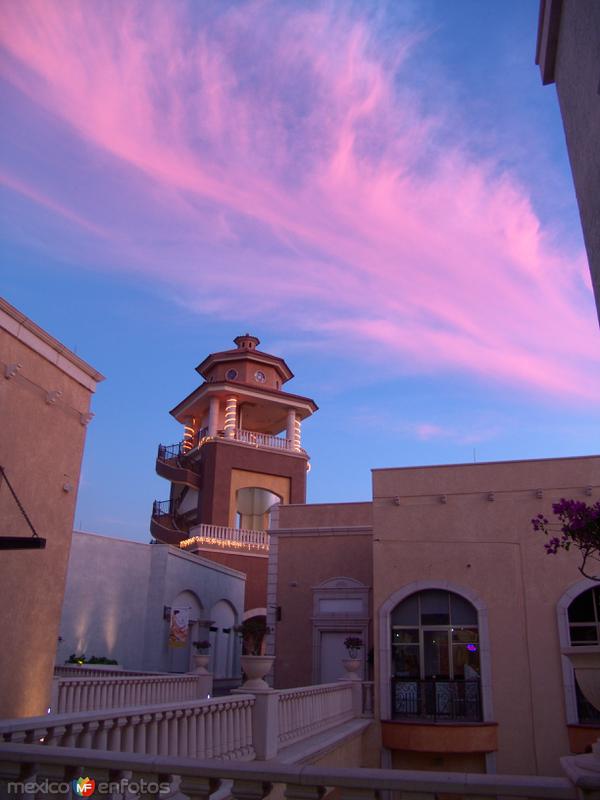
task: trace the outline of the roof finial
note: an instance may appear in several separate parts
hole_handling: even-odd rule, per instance
[[[260,340],[256,337],[246,333],[235,338],[234,342],[237,346],[238,349],[247,350],[251,350],[256,348],[260,344]]]

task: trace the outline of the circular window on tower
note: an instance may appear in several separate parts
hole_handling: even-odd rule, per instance
[[[230,381],[232,381],[236,379],[238,375],[238,374],[237,370],[233,369],[229,369],[226,374],[226,379]]]
[[[261,383],[265,383],[266,381],[266,376],[264,372],[258,369],[255,373],[255,378],[257,382]]]

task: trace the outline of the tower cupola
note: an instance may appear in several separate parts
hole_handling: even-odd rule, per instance
[[[233,340],[239,350],[254,350],[260,344],[260,340],[256,337],[246,333],[246,334],[238,336]]]

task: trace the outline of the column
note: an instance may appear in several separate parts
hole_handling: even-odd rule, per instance
[[[294,451],[301,451],[301,420],[296,416],[294,427],[293,446]]]
[[[225,437],[231,439],[235,438],[237,426],[237,397],[228,397],[226,402],[225,419],[224,429],[225,433]]]
[[[210,399],[208,423],[208,429],[207,433],[208,437],[216,437],[218,426],[218,419],[220,402],[218,397],[212,396]]]
[[[288,409],[287,415],[286,428],[286,438],[289,442],[288,446],[290,449],[294,449],[294,443],[296,420],[296,413],[294,409]]]
[[[194,421],[192,417],[187,417],[185,420],[184,427],[182,447],[183,453],[187,452],[193,448],[194,444],[194,427],[193,425]]]

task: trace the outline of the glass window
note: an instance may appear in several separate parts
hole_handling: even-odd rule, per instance
[[[393,644],[410,643],[419,643],[419,628],[413,629],[406,629],[394,630],[393,633],[392,640]]]
[[[595,618],[594,613],[593,590],[583,592],[571,602],[568,611],[569,622],[592,622]]]
[[[479,645],[475,644],[454,644],[452,649],[453,653],[453,669],[455,678],[463,678],[466,680],[478,680],[480,676],[480,662]]]
[[[391,615],[392,628],[391,633],[393,672],[396,678],[410,677],[425,680],[473,680],[479,678],[479,642],[477,622],[477,611],[469,601],[453,593],[442,590],[425,590],[411,595],[396,606]]]
[[[396,606],[391,615],[391,622],[392,626],[399,625],[419,625],[419,598],[418,594],[413,594]]]
[[[448,625],[450,621],[449,610],[449,593],[445,591],[435,590],[427,590],[420,593],[421,617],[421,625]]]
[[[451,592],[450,597],[450,609],[451,623],[454,625],[477,625],[477,612],[474,606],[464,598]]]
[[[576,625],[570,625],[570,636],[572,645],[581,644],[598,644],[598,632],[596,626]]]
[[[600,587],[593,587],[576,597],[571,603],[568,609],[570,640],[571,645],[587,645],[600,643]]]

